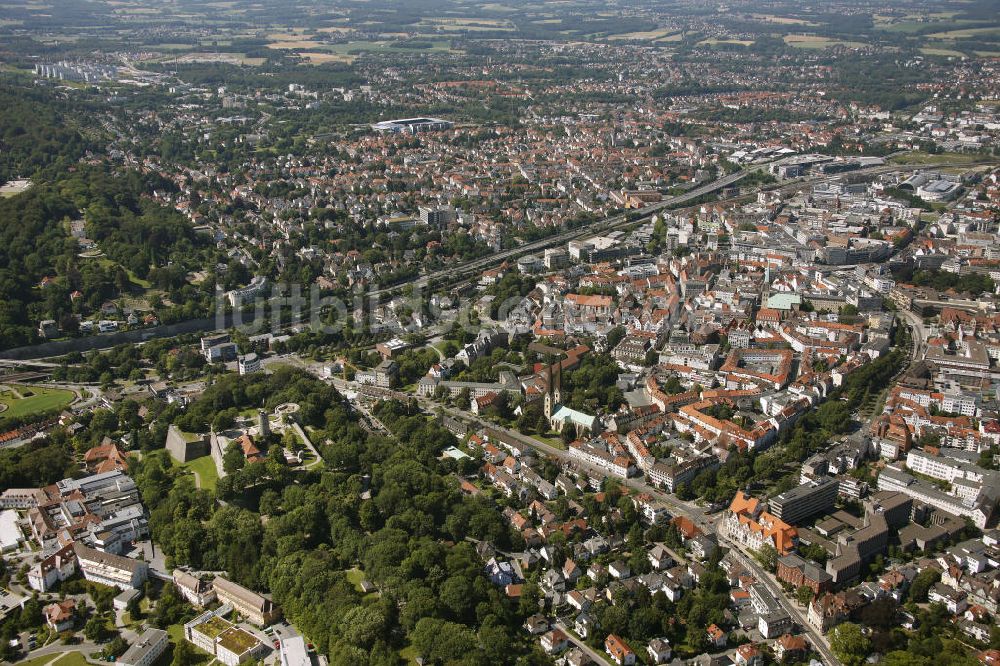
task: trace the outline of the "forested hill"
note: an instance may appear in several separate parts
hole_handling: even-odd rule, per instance
[[[39,170],[55,167],[54,171],[66,168],[78,160],[92,145],[83,136],[77,126],[80,118],[86,116],[77,105],[72,107],[49,91],[12,85],[0,78],[0,183],[19,177],[34,178]]]
[[[501,514],[501,508],[485,494],[473,498],[459,491],[458,475],[472,469],[440,454],[445,447],[458,444],[452,434],[420,412],[415,403],[380,403],[378,415],[394,434],[389,437],[366,432],[334,388],[287,366],[270,375],[223,375],[183,412],[175,405],[153,405],[159,412],[155,423],[207,428],[206,419],[262,405],[269,409],[289,400],[302,406],[297,416],[319,447],[324,462],[301,471],[288,468],[279,454],[287,438],[257,439],[269,448],[263,460],[245,463],[241,454],[213,493],[195,488],[193,481],[162,451],[162,439],[153,443],[131,470],[150,512],[152,536],[169,564],[207,570],[226,570],[233,579],[254,589],[270,592],[289,620],[335,664],[397,665],[404,650],[423,655],[428,663],[477,665],[550,663],[520,629],[526,617],[538,610],[537,587],[530,583],[521,599],[512,598],[486,578],[475,542],[486,541],[503,551],[523,549],[524,542]],[[164,627],[189,619],[195,612],[167,585],[150,618],[152,625]],[[358,587],[361,577],[373,583],[378,591],[366,594]]]
[[[33,183],[27,191],[0,200],[0,349],[37,342],[39,320],[54,319],[64,334],[74,334],[81,318],[94,318],[104,302],[128,296],[147,296],[152,287],[161,298],[168,296],[175,307],[170,311],[156,312],[162,322],[204,314],[212,298],[186,282],[187,271],[203,266],[211,246],[206,237],[197,237],[189,221],[177,212],[147,198],[152,189],[167,190],[174,186],[157,176],[122,170],[100,159],[100,150],[81,133],[99,135],[98,116],[86,113],[87,102],[73,111],[56,91],[44,92],[0,80],[0,183],[11,177],[29,177]],[[86,255],[70,232],[72,220],[85,220],[84,236],[97,243],[97,251]],[[92,150],[96,160],[80,160]]]

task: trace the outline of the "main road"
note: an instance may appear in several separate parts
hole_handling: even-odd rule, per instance
[[[743,169],[669,199],[598,221],[539,240],[531,242],[481,258],[471,260],[421,276],[417,281],[424,283],[440,279],[452,279],[470,272],[477,272],[502,263],[507,260],[540,250],[560,245],[569,241],[594,234],[611,230],[617,227],[644,219],[663,209],[679,207],[700,197],[731,185],[759,170],[767,170],[772,163],[764,163]],[[367,296],[379,296],[401,289],[401,284],[368,291]]]
[[[758,171],[769,171],[771,166],[784,162],[787,158],[753,165],[669,199],[601,220],[536,241],[480,258],[467,261],[420,276],[415,282],[422,284],[444,280],[435,287],[460,283],[466,275],[499,265],[508,260],[571,241],[645,220],[661,210],[680,208],[702,196],[727,187]],[[787,181],[782,187],[804,186],[836,178],[843,175],[870,174],[874,175],[927,166],[919,164],[885,164],[866,167],[842,174],[821,174]],[[369,291],[366,296],[377,297],[400,290],[403,285],[394,285]],[[972,166],[973,164],[948,163],[934,166],[940,168],[954,166]],[[894,153],[891,157],[902,153]]]

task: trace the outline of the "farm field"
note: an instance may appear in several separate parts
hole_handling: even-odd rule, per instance
[[[650,31],[626,33],[610,35],[606,38],[612,41],[635,40],[640,40],[659,41],[668,39],[675,34],[679,34],[675,28],[665,28]]]
[[[790,17],[784,17],[767,14],[753,14],[749,15],[755,20],[782,25],[791,25],[814,26],[818,25],[817,23],[803,19],[801,19]]]
[[[962,57],[965,55],[961,52],[950,49],[931,47],[920,47],[920,52],[926,55],[948,57]]]
[[[726,44],[733,44],[743,46],[750,46],[755,42],[751,40],[723,39],[710,38],[697,43],[700,46],[712,46]]]
[[[992,26],[990,27],[968,28],[932,33],[926,36],[935,39],[959,39],[979,36],[982,35],[996,35],[1000,34],[1000,26]]]
[[[812,35],[794,34],[792,35],[786,35],[783,39],[785,43],[797,48],[814,49],[824,49],[838,45],[853,48],[865,47],[865,43],[837,39]]]
[[[296,54],[308,61],[304,64],[317,65],[325,64],[331,62],[348,64],[352,63],[356,58],[352,55],[337,53],[331,53],[319,51],[303,51]]]

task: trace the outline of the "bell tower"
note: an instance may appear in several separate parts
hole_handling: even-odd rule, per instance
[[[547,419],[551,419],[552,415],[556,410],[558,405],[561,404],[561,362],[557,360],[555,363],[547,365],[546,370],[546,391],[544,403],[544,414]]]

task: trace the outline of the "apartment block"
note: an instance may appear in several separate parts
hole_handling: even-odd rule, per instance
[[[808,482],[779,495],[769,500],[769,506],[772,513],[784,522],[791,524],[796,524],[811,516],[829,511],[834,506],[838,493],[838,482],[830,477],[822,477],[817,480]]]

